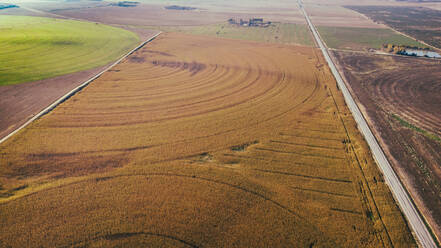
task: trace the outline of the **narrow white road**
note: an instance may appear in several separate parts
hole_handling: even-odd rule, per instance
[[[30,124],[37,119],[53,110],[53,109],[66,100],[80,91],[89,84],[93,81],[98,78],[103,74],[118,64],[123,60],[136,51],[141,48],[145,45],[153,40],[162,33],[159,32],[153,36],[136,47],[123,56],[114,63],[88,80],[84,82],[79,86],[69,92],[54,102],[49,106],[34,116],[21,126],[0,140],[0,144],[1,144]]]
[[[327,49],[321,39],[304,8],[301,0],[298,0],[299,6],[312,32],[314,37],[322,52],[344,96],[344,98],[360,130],[364,136],[371,150],[376,161],[383,173],[384,177],[401,209],[406,217],[421,247],[428,248],[435,248],[437,247],[429,231],[410,198],[390,164],[368,125],[365,119],[354,100],[329,55]]]

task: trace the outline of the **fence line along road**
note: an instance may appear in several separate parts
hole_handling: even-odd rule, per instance
[[[376,161],[384,175],[386,183],[388,184],[395,198],[408,221],[420,246],[426,248],[435,248],[437,247],[428,229],[420,215],[395,172],[392,168],[384,153],[368,125],[365,119],[345,84],[335,65],[331,59],[326,48],[303,6],[301,0],[298,0],[299,7],[305,17],[310,29],[326,60],[343,94],[345,100],[361,132],[364,136],[371,150]]]
[[[34,116],[25,123],[15,130],[0,140],[0,144],[1,144],[24,128],[37,119],[50,112],[60,104],[80,91],[89,84],[98,78],[103,74],[118,64],[123,60],[133,53],[141,48],[145,45],[153,40],[163,32],[159,32],[153,36],[145,41],[123,56],[114,63],[88,80],[83,83],[66,94],[54,102],[46,108]]]

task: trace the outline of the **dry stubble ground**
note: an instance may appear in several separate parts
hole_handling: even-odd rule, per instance
[[[335,56],[345,69],[345,76],[351,84],[352,89],[365,110],[373,128],[377,133],[396,170],[409,190],[419,209],[428,220],[437,237],[441,237],[441,184],[441,142],[440,138],[441,132],[441,97],[439,93],[441,89],[441,75],[439,71],[441,67],[441,61],[433,59],[393,56],[368,55],[345,52],[334,52]]]
[[[403,247],[414,246],[414,242],[406,225],[364,143],[328,69],[323,64],[323,60],[315,48],[260,43],[176,34],[163,34],[57,108],[0,146],[0,177],[2,196],[0,206],[0,245],[17,247],[25,245],[42,246],[110,246],[142,244],[190,247],[267,247],[271,246],[326,247]]]

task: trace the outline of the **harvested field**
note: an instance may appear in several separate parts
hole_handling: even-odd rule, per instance
[[[348,8],[359,12],[367,16],[377,23],[383,23],[399,31],[435,47],[441,49],[441,11],[438,10],[420,7],[383,6],[345,6]]]
[[[74,9],[63,9],[50,11],[53,13],[68,17],[101,22],[111,24],[136,25],[140,26],[159,25],[174,26],[179,25],[190,26],[199,25],[216,24],[224,22],[231,18],[241,18],[245,19],[259,17],[274,21],[294,23],[306,23],[294,3],[292,7],[281,10],[272,8],[260,9],[253,9],[253,8],[238,10],[211,9],[193,10],[186,11],[165,9],[163,5],[140,4],[135,7],[124,8],[113,6]]]
[[[325,0],[304,0],[303,2],[312,4],[325,5],[334,6],[332,5],[343,6],[347,5],[360,6],[421,6],[438,6],[441,4],[434,1],[428,2],[422,2],[418,0],[415,0],[419,2],[412,2],[404,0],[405,1],[397,0],[390,0],[386,1],[382,0],[335,0],[331,1]]]
[[[385,28],[385,26],[377,24],[360,14],[355,11],[350,10],[340,6],[329,4],[330,0],[325,4],[319,4],[309,3],[305,2],[305,8],[308,13],[310,17],[312,22],[317,26],[345,27],[362,28]]]
[[[383,146],[395,169],[400,175],[413,198],[429,221],[438,237],[441,237],[441,193],[441,171],[439,166],[441,162],[441,109],[441,97],[439,93],[441,88],[441,76],[439,72],[441,68],[441,62],[437,60],[394,56],[378,56],[340,52],[336,52],[335,56],[342,65],[347,79],[370,119],[370,123]]]
[[[0,87],[0,139],[4,137],[22,125],[35,115],[44,109],[52,103],[68,92],[81,84],[104,69],[104,67],[100,67],[94,69],[73,73],[48,79],[22,84],[9,85]]]
[[[306,24],[277,23],[273,23],[268,27],[245,27],[227,23],[220,24],[195,26],[152,26],[146,28],[170,32],[175,32],[199,35],[206,35],[216,37],[264,42],[288,44],[298,44],[308,46],[314,45],[313,43],[311,35]]]
[[[329,48],[339,49],[356,50],[381,49],[383,44],[399,44],[409,46],[416,46],[422,48],[427,47],[427,46],[408,37],[400,34],[390,29],[366,28],[340,27],[319,26],[317,29]]]
[[[275,1],[265,0],[261,0],[257,1],[253,0],[243,0],[239,1],[233,0],[226,0],[222,1],[212,0],[168,0],[166,4],[173,5],[178,5],[197,8],[201,10],[206,10],[220,12],[268,12],[285,13],[293,10],[297,10],[297,2],[289,0],[279,0]],[[147,4],[160,5],[165,6],[163,0],[140,0],[140,2]]]
[[[1,184],[0,213],[0,240],[7,245],[31,244],[38,246],[129,246],[134,245],[192,247],[269,247],[276,245],[290,247],[411,247],[415,244],[403,218],[368,151],[367,146],[356,129],[355,124],[317,50],[313,48],[168,33],[160,36],[80,92],[0,146],[0,180]]]

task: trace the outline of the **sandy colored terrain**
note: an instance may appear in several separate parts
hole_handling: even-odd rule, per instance
[[[241,18],[246,19],[258,17],[273,21],[289,22],[296,23],[304,23],[304,20],[298,11],[295,5],[291,8],[285,10],[275,9],[268,9],[264,10],[251,8],[247,10],[239,11],[217,11],[204,9],[188,11],[174,10],[165,9],[163,5],[153,5],[141,4],[137,7],[125,8],[113,6],[82,9],[70,9],[51,11],[54,13],[69,17],[101,22],[109,24],[149,25],[201,25],[219,23],[224,22],[231,18]]]
[[[169,33],[161,36],[95,81],[86,88],[0,146],[1,168],[0,238],[5,245],[29,244],[47,246],[129,246],[147,244],[151,246],[230,247],[307,246],[344,247],[407,247],[415,243],[360,134],[322,58],[315,48],[222,39]]]
[[[323,0],[303,0],[305,7],[309,14],[311,19],[315,25],[320,26],[354,27],[361,28],[388,28],[385,25],[374,22],[358,12],[346,8],[343,6],[396,6],[419,7],[425,7],[435,9],[441,9],[441,2],[435,3],[431,2],[425,3],[411,2],[407,2],[392,0],[335,0],[331,1]]]
[[[343,6],[323,4],[305,4],[305,8],[310,16],[312,22],[317,26],[325,26],[346,27],[369,28],[386,28],[386,26],[375,23],[364,16],[356,12],[343,7]]]

